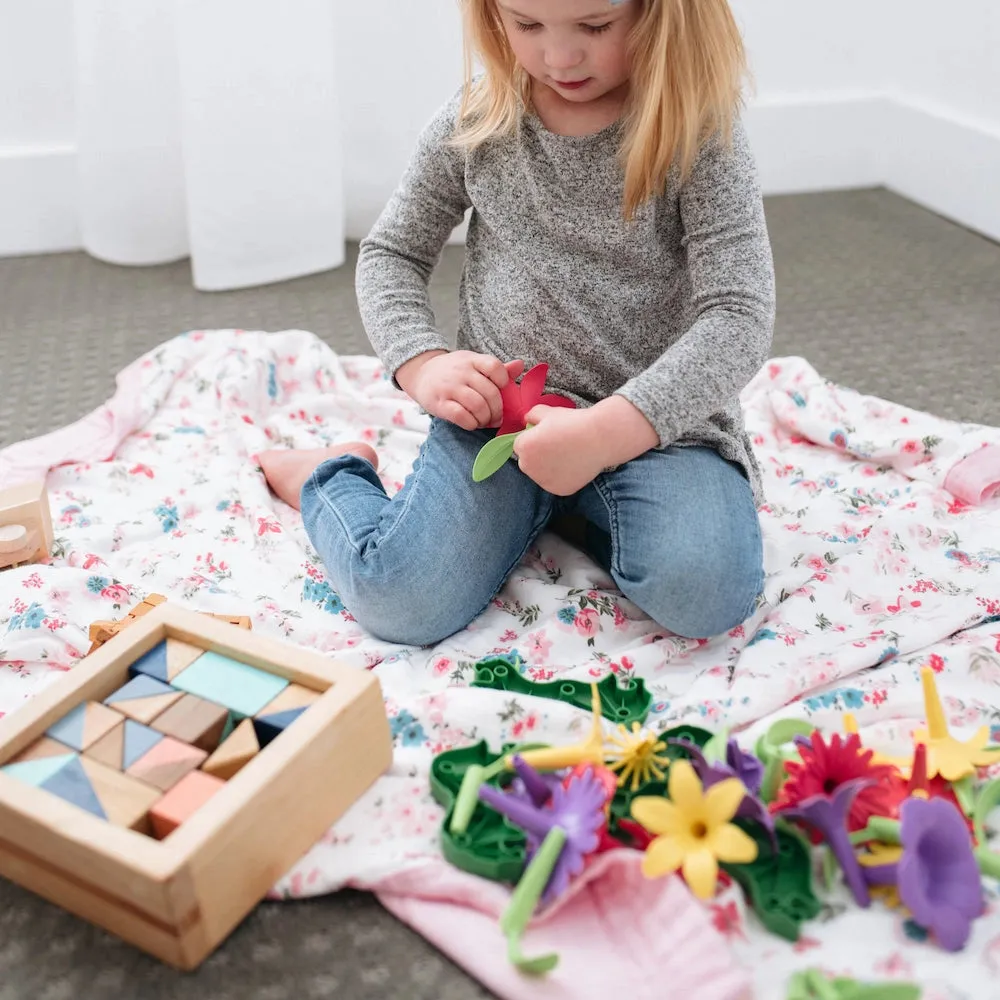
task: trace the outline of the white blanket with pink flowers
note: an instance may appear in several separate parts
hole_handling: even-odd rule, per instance
[[[121,615],[151,591],[194,609],[252,615],[254,629],[378,672],[397,741],[394,768],[275,888],[276,894],[302,897],[352,885],[377,887],[380,879],[439,857],[437,835],[442,813],[429,794],[428,769],[435,752],[481,739],[573,740],[586,719],[562,704],[470,688],[475,661],[503,654],[533,679],[600,677],[609,671],[643,677],[656,698],[649,724],[660,729],[683,721],[748,729],[747,741],[776,719],[796,714],[832,731],[851,710],[868,742],[904,748],[923,711],[919,667],[935,668],[949,719],[957,731],[1000,723],[1000,539],[1000,429],[953,423],[829,384],[801,358],[775,359],[746,388],[743,403],[765,475],[766,603],[746,626],[706,643],[668,635],[620,595],[603,572],[561,540],[545,534],[481,618],[432,650],[395,646],[371,638],[354,623],[307,541],[298,514],[272,497],[253,456],[268,446],[310,447],[362,436],[378,449],[386,488],[398,490],[427,430],[427,418],[386,380],[376,359],[339,356],[311,333],[195,332],[169,341],[120,372],[116,396],[78,424],[0,453],[0,485],[46,474],[57,537],[51,564],[0,572],[0,712],[12,712],[86,654],[88,623]],[[795,947],[765,933],[734,893],[716,903],[716,921],[740,959],[752,964],[761,997],[781,997],[791,970],[817,964],[866,979],[912,978],[925,984],[928,997],[985,996],[960,991],[1000,968],[1000,916],[983,916],[962,955],[946,956],[896,913],[877,907],[862,912],[837,895]]]

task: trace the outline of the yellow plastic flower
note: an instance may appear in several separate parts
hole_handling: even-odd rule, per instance
[[[1000,760],[1000,750],[985,750],[989,737],[989,728],[983,725],[969,741],[961,742],[950,735],[934,677],[934,672],[929,666],[921,671],[928,728],[915,731],[913,735],[914,742],[927,744],[927,778],[939,775],[950,783],[975,773],[976,766],[985,766]]]
[[[903,847],[877,842],[870,842],[867,846],[867,851],[862,852],[857,855],[858,862],[863,867],[876,867],[898,863],[903,853]],[[872,896],[881,900],[889,909],[898,910],[908,913],[900,898],[897,885],[875,885],[869,887]]]
[[[520,755],[523,760],[537,770],[557,770],[585,763],[603,765],[605,758],[605,746],[602,725],[602,704],[599,690],[596,684],[592,682],[591,689],[592,704],[591,709],[592,717],[590,733],[584,742],[567,746],[542,748],[524,751]],[[513,769],[513,756],[506,758],[507,769]]]
[[[654,734],[640,735],[640,724],[634,721],[630,731],[622,724],[609,737],[610,745],[605,750],[609,768],[618,773],[618,786],[623,787],[631,780],[631,791],[635,791],[651,780],[663,780],[670,762],[668,757],[659,753],[666,749],[666,744]]]
[[[640,796],[631,802],[631,814],[646,830],[656,836],[647,849],[643,861],[643,873],[650,878],[662,877],[681,869],[691,891],[701,899],[713,898],[717,881],[719,862],[742,863],[755,861],[758,851],[756,842],[731,821],[746,794],[746,787],[736,778],[726,779],[713,785],[706,791],[689,761],[682,759],[671,764],[669,775],[669,799],[650,796]]]

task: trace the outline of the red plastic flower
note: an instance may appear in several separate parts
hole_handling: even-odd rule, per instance
[[[872,765],[873,750],[862,748],[859,734],[850,734],[844,740],[839,733],[832,736],[827,744],[818,730],[811,735],[808,745],[800,744],[798,749],[801,761],[790,761],[785,765],[788,776],[771,807],[773,812],[796,805],[815,796],[831,796],[844,783],[862,778],[868,779],[873,783],[860,790],[853,800],[848,815],[848,828],[851,832],[865,828],[871,816],[890,816],[893,805],[892,783],[900,774],[893,765]]]
[[[889,818],[896,819],[900,816],[902,805],[909,797],[918,797],[924,799],[935,799],[939,798],[949,801],[962,816],[975,842],[975,831],[973,819],[965,814],[951,784],[939,775],[929,779],[927,775],[927,749],[925,744],[921,743],[915,747],[911,775],[908,780],[897,773],[888,784],[888,811],[882,814]]]
[[[575,408],[576,404],[572,400],[557,394],[543,394],[549,365],[542,363],[532,368],[522,376],[520,383],[511,379],[501,391],[503,406],[503,420],[496,436],[519,432],[526,428],[526,415],[537,405],[542,405]]]

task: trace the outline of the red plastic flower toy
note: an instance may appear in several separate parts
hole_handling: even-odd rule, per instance
[[[843,784],[861,778],[870,779],[871,784],[861,789],[853,800],[848,815],[848,828],[851,832],[865,828],[871,816],[891,816],[893,804],[892,786],[899,773],[892,765],[872,765],[873,750],[862,748],[860,737],[852,733],[845,739],[835,733],[826,744],[818,730],[810,738],[808,745],[799,744],[801,762],[791,761],[785,765],[788,776],[771,807],[771,811],[778,811],[798,804],[816,796],[831,796]]]
[[[556,394],[543,394],[549,366],[544,362],[533,367],[522,376],[520,383],[512,379],[500,390],[503,404],[503,420],[496,436],[519,432],[526,428],[526,416],[536,405],[540,405],[576,408],[576,404],[566,397]]]

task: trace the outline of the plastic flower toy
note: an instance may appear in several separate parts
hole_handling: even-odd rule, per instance
[[[939,775],[947,781],[955,781],[975,773],[976,766],[985,766],[1000,760],[1000,750],[985,750],[989,737],[989,728],[983,725],[968,742],[961,742],[950,735],[932,669],[926,666],[921,672],[928,729],[914,731],[913,738],[915,742],[927,744],[928,776]]]
[[[983,913],[984,899],[980,869],[964,819],[958,809],[943,799],[910,798],[903,803],[899,824],[884,820],[878,822],[879,829],[887,831],[893,826],[903,851],[896,864],[867,869],[868,879],[877,882],[895,881],[901,901],[908,908],[917,924],[931,931],[940,945],[948,951],[959,951],[968,940],[972,921]]]
[[[644,784],[653,780],[663,780],[670,758],[659,753],[666,749],[666,744],[653,734],[640,735],[640,726],[638,722],[633,722],[630,733],[623,724],[618,726],[618,731],[610,735],[606,756],[611,770],[619,773],[618,784],[623,787],[631,780],[631,791],[635,792]]]
[[[897,776],[896,770],[888,765],[872,763],[873,751],[863,748],[858,734],[851,734],[844,738],[838,733],[832,734],[828,744],[817,730],[811,735],[809,747],[798,745],[799,761],[790,760],[785,765],[788,776],[775,801],[771,805],[772,811],[781,811],[817,796],[829,796],[846,783],[859,779],[867,779],[866,784],[853,799],[848,820],[848,828],[852,831],[864,828],[872,816],[889,815],[892,807],[890,782]]]
[[[530,789],[525,797],[502,791],[491,786],[482,786],[479,791],[480,798],[527,833],[530,854],[534,853],[553,828],[559,827],[565,834],[565,841],[542,897],[543,903],[548,903],[566,890],[571,879],[582,871],[588,857],[598,851],[607,819],[606,807],[614,791],[594,769],[585,769],[571,775],[552,789],[551,797],[544,807],[535,806],[531,796],[541,796],[544,782],[540,775],[534,775],[539,781],[530,780]],[[520,762],[518,769],[522,777],[530,771],[530,766]]]
[[[643,871],[649,879],[668,875],[680,869],[691,891],[701,899],[712,899],[717,882],[719,862],[748,863],[757,858],[757,843],[731,821],[747,791],[739,780],[732,777],[719,782],[705,791],[690,761],[678,760],[671,765],[669,773],[669,799],[650,796],[640,796],[631,802],[631,814],[646,830],[656,835],[644,854]]]
[[[595,682],[591,687],[592,706],[591,704],[592,719],[590,733],[584,742],[567,746],[546,747],[524,751],[521,756],[525,763],[538,770],[556,770],[588,763],[604,766],[606,750],[602,724],[602,709],[600,692]],[[513,757],[507,759],[507,766],[513,767]]]
[[[861,795],[870,778],[856,778],[837,785],[830,794],[822,792],[780,810],[781,814],[788,818],[801,820],[818,832],[826,842],[841,868],[848,886],[857,903],[864,908],[871,902],[866,881],[854,852],[852,843],[848,833],[848,818],[857,797]]]
[[[512,456],[516,437],[527,428],[526,416],[535,406],[540,405],[576,408],[576,404],[566,397],[556,394],[543,394],[549,365],[543,363],[535,366],[523,375],[519,384],[511,378],[501,392],[503,411],[502,422],[495,437],[486,443],[477,455],[473,467],[473,480],[480,483],[496,473]]]

